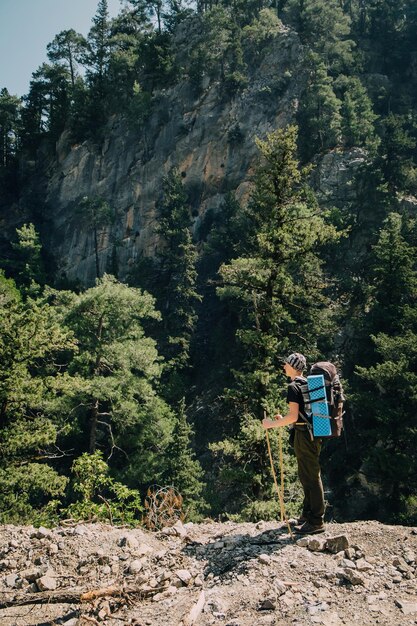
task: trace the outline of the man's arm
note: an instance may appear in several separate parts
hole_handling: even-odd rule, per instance
[[[289,410],[287,415],[283,416],[279,414],[275,415],[273,419],[263,419],[262,424],[264,429],[274,428],[288,425],[297,422],[299,413],[299,404],[295,402],[289,402]]]

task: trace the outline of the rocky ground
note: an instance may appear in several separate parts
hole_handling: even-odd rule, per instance
[[[417,530],[409,527],[383,525],[372,521],[345,524],[328,524],[325,534],[303,539],[291,538],[285,525],[269,522],[254,524],[221,523],[177,524],[158,533],[96,524],[82,524],[50,530],[42,528],[1,526],[0,555],[0,626],[45,626],[55,624],[70,626],[87,626],[91,624],[151,626],[301,626],[317,624],[327,626],[349,625],[364,626],[376,624],[389,626],[417,624]]]

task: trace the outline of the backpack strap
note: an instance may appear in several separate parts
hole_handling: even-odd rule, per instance
[[[296,382],[304,401],[304,407],[310,407],[310,400],[308,392],[307,383],[307,378],[296,376],[293,382]],[[304,414],[300,410],[298,416],[302,421],[301,423],[297,421],[293,426],[306,426],[310,437],[312,441],[314,439],[313,432],[313,428],[312,424]]]

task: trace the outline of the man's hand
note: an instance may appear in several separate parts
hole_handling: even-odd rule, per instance
[[[271,419],[267,418],[263,420],[262,421],[262,425],[264,429],[276,428],[277,427],[281,425],[278,421],[282,420],[282,415],[278,414]]]

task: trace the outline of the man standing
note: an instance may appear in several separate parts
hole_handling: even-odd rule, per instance
[[[303,418],[307,419],[304,406],[304,401],[301,389],[301,384],[306,384],[306,380],[303,376],[303,372],[306,367],[306,359],[301,353],[293,353],[285,359],[283,367],[284,372],[290,380],[287,392],[287,401],[289,405],[288,413],[284,416],[278,414],[272,419],[264,419],[262,425],[266,429],[284,426],[293,424],[295,430],[294,449],[297,460],[298,470],[298,475],[304,491],[304,497],[302,514],[299,520],[299,525],[295,527],[295,531],[300,534],[314,534],[324,532],[324,515],[325,505],[319,458],[321,447],[321,439],[315,439]]]

